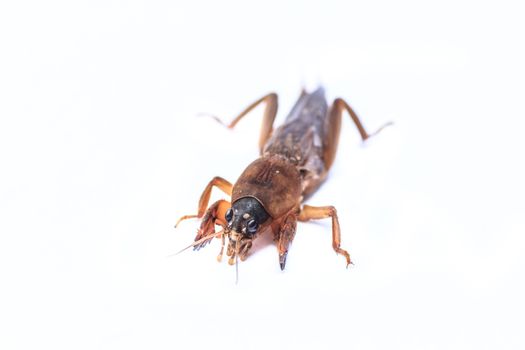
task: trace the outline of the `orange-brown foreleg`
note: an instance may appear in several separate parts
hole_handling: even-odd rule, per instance
[[[209,201],[211,193],[213,187],[217,187],[225,193],[230,196],[232,192],[232,184],[226,180],[221,177],[216,176],[210,181],[204,190],[200,198],[198,206],[198,210],[197,214],[191,215],[186,215],[181,217],[176,223],[175,227],[177,227],[180,222],[187,219],[192,218],[201,218],[205,213],[208,206]]]
[[[210,206],[203,217],[195,239],[197,241],[209,236],[209,238],[194,246],[193,250],[198,250],[203,247],[211,241],[215,236],[213,235],[215,232],[215,225],[221,225],[224,229],[227,225],[225,218],[225,213],[231,206],[230,202],[223,200],[218,200]],[[220,254],[222,257],[222,248]]]
[[[350,256],[348,252],[340,247],[341,241],[340,227],[339,223],[336,209],[332,206],[315,207],[307,205],[304,205],[299,214],[298,219],[300,221],[304,221],[321,219],[331,217],[332,219],[332,246],[335,252],[342,255],[346,258],[347,266],[351,264]]]
[[[277,247],[279,255],[279,262],[281,270],[284,270],[289,247],[295,236],[297,222],[297,218],[295,214],[289,214],[285,219],[279,228],[277,239]]]

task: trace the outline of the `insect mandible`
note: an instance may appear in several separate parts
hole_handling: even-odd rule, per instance
[[[344,110],[349,114],[357,128],[363,141],[376,134],[391,123],[387,123],[372,134],[367,133],[353,109],[342,98],[336,98],[329,108],[325,96],[322,86],[310,94],[303,90],[298,100],[281,126],[274,130],[273,125],[277,113],[278,99],[276,93],[270,93],[251,104],[226,126],[231,129],[247,114],[260,104],[265,104],[259,141],[260,157],[247,166],[244,171],[233,185],[223,178],[216,176],[208,184],[200,197],[197,215],[185,215],[179,219],[176,226],[183,220],[190,218],[202,218],[201,223],[193,244],[189,246],[197,250],[203,247],[215,237],[222,239],[221,249],[217,259],[221,262],[227,237],[228,241],[226,252],[231,265],[238,259],[245,260],[255,239],[264,234],[272,234],[277,246],[280,268],[284,270],[290,245],[294,238],[296,231],[297,221],[303,221],[332,218],[332,247],[335,252],[345,257],[347,266],[352,263],[348,252],[341,248],[341,233],[336,209],[332,206],[313,206],[302,204],[307,197],[317,190],[326,178],[335,158],[339,140],[342,116]],[[208,207],[213,186],[232,197],[230,201],[220,199]],[[221,227],[221,231],[215,231],[216,225]]]

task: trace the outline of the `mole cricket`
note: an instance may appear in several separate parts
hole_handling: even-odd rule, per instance
[[[215,237],[223,240],[217,260],[222,260],[226,238],[228,239],[226,254],[229,258],[229,264],[233,265],[239,258],[244,261],[250,251],[253,242],[259,235],[272,234],[277,247],[280,269],[284,270],[290,245],[294,238],[296,231],[297,221],[305,221],[332,218],[332,249],[345,258],[347,267],[352,263],[348,252],[341,248],[341,232],[336,209],[332,206],[311,206],[302,203],[306,198],[316,191],[326,178],[335,158],[339,140],[343,112],[346,111],[352,119],[363,141],[376,134],[391,123],[387,123],[371,134],[367,133],[357,115],[346,101],[337,97],[329,108],[323,88],[319,87],[315,92],[308,93],[303,90],[299,98],[281,126],[274,130],[273,125],[277,113],[278,99],[276,93],[271,93],[254,102],[239,114],[227,127],[231,129],[246,115],[261,103],[265,105],[259,140],[260,157],[251,163],[247,167],[234,184],[218,176],[214,177],[205,188],[200,198],[196,215],[186,215],[180,218],[175,227],[183,220],[191,218],[202,218],[201,223],[193,243],[188,248],[201,249]],[[213,187],[217,187],[231,197],[230,201],[220,199],[208,207],[211,193]],[[216,224],[221,227],[220,231],[215,231]],[[213,118],[222,123],[221,119]]]

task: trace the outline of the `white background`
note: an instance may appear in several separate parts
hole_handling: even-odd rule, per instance
[[[316,348],[387,349],[524,349],[524,184],[524,9],[519,1],[370,1],[278,2],[208,1],[180,2],[139,1],[5,2],[0,5],[0,284],[0,348],[5,349],[273,349]],[[327,183],[307,202],[312,205],[335,205],[340,215],[344,247],[349,250],[356,265],[346,270],[343,258],[331,251],[330,220],[299,224],[285,272],[280,271],[275,247],[266,241],[239,268],[239,283],[235,285],[235,268],[214,261],[220,245],[217,241],[203,250],[167,257],[192,242],[198,223],[192,220],[172,228],[179,215],[194,213],[203,187],[216,174],[233,181],[257,154],[260,108],[230,132],[210,119],[195,117],[200,112],[214,113],[228,120],[261,95],[275,90],[280,96],[279,124],[304,86],[311,90],[321,83],[326,87],[329,101],[340,95],[349,101],[370,131],[391,119],[395,124],[362,146],[351,120],[345,116],[338,156]]]

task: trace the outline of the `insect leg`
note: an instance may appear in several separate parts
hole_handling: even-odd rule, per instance
[[[340,133],[342,114],[345,110],[349,114],[357,128],[363,141],[364,141],[380,132],[384,128],[392,124],[392,122],[386,123],[374,132],[370,134],[366,131],[357,115],[349,105],[347,102],[340,98],[334,100],[329,113],[328,128],[325,141],[324,159],[325,161],[326,169],[329,169],[335,159]]]
[[[385,124],[371,134],[367,133],[358,117],[351,107],[349,106],[347,102],[340,98],[338,98],[334,101],[332,109],[336,113],[341,114],[343,110],[346,110],[352,119],[358,130],[360,134],[363,141],[375,135],[380,132],[384,128],[392,124],[392,122],[385,123]]]
[[[261,103],[265,103],[265,106],[260,134],[259,145],[260,151],[262,154],[262,150],[266,142],[269,138],[273,130],[273,124],[275,117],[277,113],[278,103],[278,98],[275,93],[271,93],[264,96],[251,104],[247,107],[229,124],[224,124],[218,117],[213,117],[222,124],[226,125],[228,128],[233,129],[238,122],[246,115],[250,112]]]
[[[232,184],[226,180],[220,177],[216,176],[210,181],[204,190],[200,198],[198,206],[198,213],[195,215],[186,215],[181,217],[176,223],[175,227],[177,227],[180,222],[187,219],[192,218],[201,218],[204,214],[207,208],[211,194],[211,191],[214,186],[219,188],[226,194],[231,196],[232,190]]]
[[[210,206],[203,217],[201,223],[194,241],[198,241],[205,237],[210,235],[214,233],[216,224],[226,227],[227,225],[226,221],[224,217],[226,212],[231,206],[230,202],[223,200],[218,200]],[[198,250],[203,247],[207,244],[212,240],[214,236],[211,236],[210,238],[197,245],[194,246],[194,250]]]
[[[347,264],[347,268],[351,263],[349,253],[345,250],[340,248],[341,237],[340,232],[340,228],[336,209],[332,206],[315,207],[307,205],[304,205],[299,214],[298,221],[304,221],[321,219],[331,217],[332,219],[332,246],[335,252],[342,255],[346,258]]]
[[[289,246],[293,240],[296,232],[297,219],[296,215],[288,215],[279,228],[278,239],[277,247],[279,255],[279,261],[281,270],[284,270],[286,264],[286,260]]]

